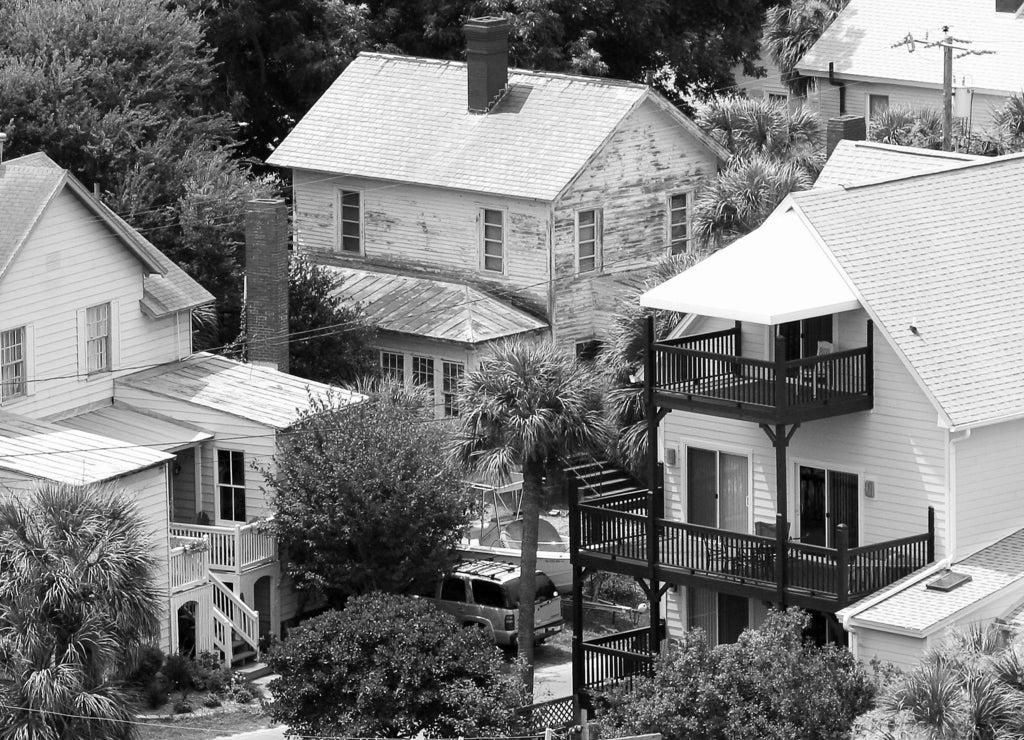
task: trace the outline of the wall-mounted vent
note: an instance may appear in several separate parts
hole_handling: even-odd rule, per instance
[[[943,575],[927,584],[926,589],[944,592],[949,592],[973,580],[970,575],[948,570]]]

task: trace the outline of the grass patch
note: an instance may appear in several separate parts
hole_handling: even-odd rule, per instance
[[[202,714],[194,716],[185,716],[173,720],[168,717],[149,720],[141,720],[145,723],[138,728],[138,740],[206,740],[220,736],[236,734],[271,727],[274,723],[258,709],[244,708]]]

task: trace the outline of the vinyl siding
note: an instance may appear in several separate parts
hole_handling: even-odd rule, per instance
[[[67,190],[55,197],[3,279],[0,289],[0,330],[31,325],[32,342],[30,348],[33,394],[4,403],[5,410],[38,418],[56,418],[95,403],[108,401],[112,396],[112,373],[102,373],[89,378],[79,375],[79,310],[107,302],[116,305],[117,353],[120,368],[136,368],[176,359],[183,341],[174,316],[154,320],[144,316],[138,303],[143,296],[143,267],[134,255]]]
[[[890,107],[930,108],[940,115],[942,110],[942,89],[883,83],[852,82],[846,86],[846,114],[868,116],[868,95],[888,95]],[[809,92],[806,105],[816,112],[823,121],[839,115],[839,88],[830,84],[827,78],[815,78],[816,86]],[[1006,98],[976,93],[973,100],[971,128],[974,134],[980,134],[992,127],[995,113],[1006,102]],[[942,66],[937,66],[938,75]]]
[[[353,267],[373,268],[373,264],[459,276],[500,291],[511,288],[536,309],[546,310],[548,299],[548,253],[550,210],[547,203],[376,180],[327,175],[323,173],[300,170],[294,172],[294,208],[298,247],[306,252],[332,256]],[[336,247],[335,212],[338,192],[344,188],[362,192],[363,256],[341,254]],[[481,269],[481,212],[484,208],[502,210],[505,214],[505,271],[503,275]]]
[[[806,423],[796,430],[788,449],[788,515],[796,532],[797,513],[795,476],[797,464],[817,465],[854,473],[875,482],[876,495],[874,499],[860,498],[862,545],[925,532],[928,505],[936,509],[936,557],[944,557],[946,483],[945,432],[937,426],[935,409],[876,330],[875,335],[875,408],[871,411]],[[679,470],[666,470],[667,513],[681,518],[687,505],[683,488],[686,445],[749,455],[751,459],[753,520],[773,521],[775,516],[775,453],[766,435],[755,424],[672,410],[662,423],[664,443],[679,449]],[[840,314],[836,338],[837,350],[863,346],[866,317],[860,310]],[[765,327],[752,326],[744,329],[744,341],[766,336]],[[764,339],[759,348],[754,344],[746,354],[752,356],[764,351]],[[687,334],[705,331],[698,321]]]
[[[697,139],[685,132],[673,118],[648,99],[633,112],[555,204],[553,229],[555,282],[553,323],[556,340],[566,344],[605,336],[610,319],[632,287],[640,284],[652,265],[668,253],[667,215],[669,193],[694,190],[703,178],[716,172],[716,159]],[[591,209],[601,210],[601,270],[577,274],[576,249],[576,212]]]
[[[916,665],[927,646],[925,639],[889,633],[860,627],[856,631],[853,648],[854,656],[866,664],[875,658],[901,668],[911,668]]]
[[[953,444],[951,453],[955,464],[956,557],[961,558],[1015,531],[1024,527],[1024,419],[975,429],[969,437]]]
[[[217,449],[244,450],[246,497],[246,516],[249,521],[270,514],[269,502],[263,491],[264,485],[263,477],[253,466],[273,468],[273,456],[276,450],[276,433],[272,428],[225,413],[134,388],[119,386],[117,390],[117,400],[139,408],[144,408],[150,413],[198,427],[214,435],[214,439],[202,446],[201,481],[204,511],[216,514],[214,492],[216,483],[215,462]],[[211,515],[211,523],[216,523],[215,517]]]

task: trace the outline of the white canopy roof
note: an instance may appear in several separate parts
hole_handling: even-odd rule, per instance
[[[772,215],[762,226],[677,276],[641,295],[641,305],[647,307],[771,325],[859,308],[860,303],[846,281],[795,212],[789,210]]]

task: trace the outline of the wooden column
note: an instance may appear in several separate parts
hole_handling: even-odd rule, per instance
[[[654,316],[648,316],[646,324],[645,377],[644,397],[647,417],[647,473],[648,491],[646,499],[647,507],[647,547],[650,627],[650,646],[652,653],[658,653],[660,612],[660,585],[657,578],[658,552],[658,510],[663,507],[663,500],[659,500],[659,465],[657,451],[658,409],[654,401],[654,389],[656,385],[655,336]]]
[[[574,474],[570,473],[568,482],[569,504],[570,513],[569,520],[570,556],[573,567],[572,618],[571,667],[572,692],[577,718],[579,715],[580,693],[583,689],[584,679],[583,626],[583,569],[579,564],[579,549],[581,545],[581,529],[578,482]]]
[[[784,424],[778,424],[773,427],[763,423],[761,427],[774,446],[776,455],[776,543],[775,574],[777,590],[777,604],[780,609],[786,607],[785,591],[787,572],[787,543],[789,532],[787,497],[787,474],[788,470],[787,453],[788,444],[799,425],[795,424],[790,427],[788,433]]]
[[[849,534],[847,525],[843,523],[836,527],[837,570],[837,611],[849,604],[849,570],[850,566],[849,551]]]

